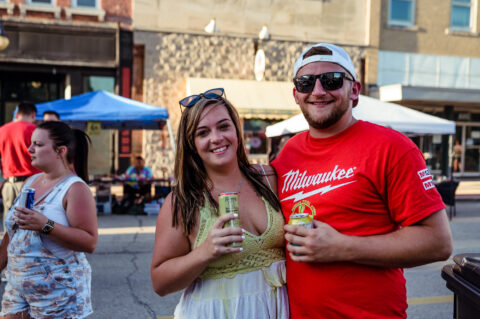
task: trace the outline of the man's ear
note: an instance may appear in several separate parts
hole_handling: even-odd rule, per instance
[[[29,115],[29,122],[34,123],[36,119],[36,113],[33,113]]]
[[[355,80],[352,84],[351,94],[350,98],[351,100],[355,100],[358,99],[359,96],[361,91],[362,86],[360,82],[356,81]]]
[[[294,86],[293,89],[293,93],[292,91],[294,99],[297,104],[299,103],[298,100],[296,92],[296,88]]]

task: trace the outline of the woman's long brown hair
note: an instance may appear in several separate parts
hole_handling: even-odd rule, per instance
[[[259,173],[249,162],[245,150],[242,130],[240,126],[240,120],[237,112],[231,103],[223,97],[216,99],[209,99],[202,97],[194,106],[184,109],[180,121],[177,137],[177,153],[175,161],[174,174],[176,179],[176,183],[173,187],[172,192],[173,217],[172,226],[177,227],[182,224],[187,237],[195,226],[196,214],[199,208],[204,206],[205,195],[214,208],[219,206],[210,193],[208,185],[212,184],[207,174],[202,160],[197,153],[195,145],[195,131],[199,123],[201,114],[206,107],[215,104],[220,103],[225,106],[234,124],[238,140],[237,159],[240,170],[254,188],[256,192],[267,200],[274,209],[279,210],[281,209],[280,203],[277,197],[269,187],[265,184],[263,174]]]

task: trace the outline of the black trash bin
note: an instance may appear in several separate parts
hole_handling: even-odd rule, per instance
[[[454,264],[444,266],[442,269],[442,278],[446,280],[446,286],[454,292],[454,302],[453,319],[476,319],[480,318],[480,254],[471,254],[462,254],[454,256]]]

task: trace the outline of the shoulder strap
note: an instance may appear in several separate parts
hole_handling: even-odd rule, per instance
[[[269,187],[270,187],[271,190],[272,188],[272,187],[268,178],[266,174],[265,170],[262,163],[261,165],[260,163],[260,166],[263,172],[263,174],[267,182]]]
[[[43,173],[39,173],[35,174],[28,179],[24,186],[25,187],[30,187],[30,185]]]

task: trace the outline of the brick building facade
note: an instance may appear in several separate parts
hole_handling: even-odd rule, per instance
[[[262,82],[291,81],[291,69],[297,55],[309,44],[320,42],[332,42],[343,46],[352,55],[356,69],[363,86],[363,94],[372,95],[383,100],[397,103],[458,122],[459,126],[455,138],[467,144],[462,155],[463,166],[458,174],[480,174],[480,115],[478,99],[480,86],[479,78],[480,44],[478,37],[480,22],[478,0],[457,2],[448,0],[399,0],[291,1],[273,0],[251,1],[243,0],[231,2],[202,1],[201,5],[190,1],[143,0],[134,2],[134,43],[143,50],[143,71],[142,94],[144,102],[167,107],[175,130],[179,113],[178,100],[189,92],[188,79],[192,77],[208,79],[207,83],[221,83],[222,79],[241,81],[255,79],[254,60],[258,48],[265,52],[265,70]],[[451,144],[448,136],[427,136],[415,140],[422,147],[430,168],[439,174],[448,175]],[[151,165],[157,168],[172,164],[153,155],[160,150],[154,146],[162,133],[150,132],[144,136],[145,152],[151,159]],[[258,36],[262,27],[267,27],[270,37],[262,40]],[[390,96],[386,93],[393,83],[401,90]],[[203,29],[208,23],[211,30]]]
[[[317,18],[313,20],[310,8],[296,7],[303,1],[259,1],[254,4],[248,1],[239,1],[219,4],[209,0],[201,7],[185,0],[181,0],[174,3],[166,1],[134,1],[134,43],[139,52],[143,52],[142,71],[133,75],[133,82],[141,82],[135,78],[143,77],[142,88],[143,101],[150,104],[167,107],[174,133],[178,124],[180,112],[178,101],[188,94],[200,93],[190,89],[189,78],[199,78],[225,88],[221,80],[235,81],[242,85],[247,81],[255,81],[254,67],[257,50],[262,49],[265,54],[265,69],[262,81],[257,84],[258,90],[262,90],[262,85],[275,82],[289,82],[287,94],[291,95],[292,68],[294,61],[304,48],[313,42],[332,41],[343,44],[347,51],[351,54],[358,74],[364,74],[364,65],[366,45],[365,8],[364,4],[353,0],[344,1],[341,5],[319,1],[308,2],[322,14],[315,14]],[[144,153],[147,159],[147,165],[152,167],[155,172],[173,171],[173,153],[171,149],[171,138],[166,142],[166,132],[153,132],[144,133]],[[275,112],[264,112],[251,109],[251,113],[245,112],[241,113],[246,138],[249,133],[255,137],[263,135],[264,125],[286,118]],[[210,34],[202,30],[212,17],[219,29]],[[264,25],[268,25],[268,29],[272,36],[261,40],[258,34]],[[331,21],[339,18],[344,24],[341,28],[321,22]],[[267,151],[262,143],[261,157],[263,161],[267,158]],[[234,94],[226,90],[227,99]],[[232,100],[237,108],[246,106],[237,104]],[[260,130],[251,127],[261,125]],[[267,94],[275,94],[280,92],[268,92]],[[300,112],[294,104],[295,112]],[[358,24],[357,28],[353,29],[354,24]]]
[[[38,103],[64,98],[91,91],[101,89],[129,97],[131,96],[131,79],[133,58],[132,5],[131,0],[94,0],[90,1],[68,0],[2,0],[0,4],[0,18],[10,43],[6,49],[0,52],[0,124],[10,121],[15,107],[21,101],[26,100]],[[113,165],[111,151],[115,142],[110,131],[104,131],[100,137],[94,137],[91,173],[96,174],[110,173]]]

